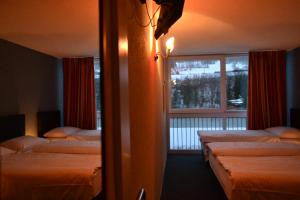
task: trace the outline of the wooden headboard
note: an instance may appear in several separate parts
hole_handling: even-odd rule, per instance
[[[61,126],[60,119],[60,111],[56,110],[57,111],[42,111],[37,113],[38,127],[38,135],[39,137],[43,137],[43,134],[54,128],[59,127]]]
[[[291,109],[290,110],[290,117],[291,127],[300,129],[300,109],[298,108],[293,108]]]
[[[23,114],[19,114],[21,115],[14,115],[4,116],[0,116],[0,142],[17,137],[26,135],[25,134],[25,115]]]

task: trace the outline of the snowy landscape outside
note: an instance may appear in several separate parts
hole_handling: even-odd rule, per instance
[[[220,110],[221,106],[221,83],[221,73],[221,63],[220,59],[204,59],[182,60],[174,60],[171,65],[170,74],[170,99],[171,109],[179,111],[191,109],[198,110],[201,114],[201,110],[207,110],[211,109]],[[171,150],[199,150],[201,148],[197,132],[199,130],[209,131],[210,130],[224,130],[224,126],[228,130],[246,130],[247,125],[246,124],[247,120],[246,117],[240,118],[229,118],[224,121],[222,117],[205,118],[201,117],[193,118],[174,118],[170,117],[170,129],[169,142]],[[226,111],[247,111],[247,92],[248,70],[248,56],[237,56],[235,57],[226,57],[225,61],[226,87]]]
[[[100,130],[101,128],[101,96],[100,73],[100,63],[99,59],[94,59],[94,73],[95,87],[96,105],[96,120],[97,130]]]

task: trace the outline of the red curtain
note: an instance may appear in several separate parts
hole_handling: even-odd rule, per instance
[[[286,51],[267,51],[265,52],[250,52],[249,57],[249,71],[248,94],[248,129],[264,129],[268,127],[277,126],[282,126],[286,125],[286,56]]]
[[[64,58],[63,61],[64,85],[64,125],[69,126],[78,127],[84,129],[96,129],[96,104],[95,95],[94,72],[94,62],[93,58],[89,57],[90,58]]]

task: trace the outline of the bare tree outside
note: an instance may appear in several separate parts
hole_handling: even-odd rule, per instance
[[[238,57],[230,57],[226,58],[226,65],[227,87],[227,110],[247,110],[248,94],[247,95],[248,87],[248,56],[240,56]]]
[[[169,146],[170,150],[199,150],[201,146],[197,135],[197,131],[241,130],[246,130],[247,126],[247,117],[244,115],[247,109],[248,69],[248,55],[237,55],[229,56],[222,55],[209,58],[209,56],[192,59],[178,59],[170,60],[170,106],[174,113],[169,113],[170,130],[169,135]],[[226,95],[221,97],[221,86],[227,86],[222,88],[226,90]],[[211,115],[209,109],[214,109],[218,111]],[[181,111],[191,109],[186,113]]]
[[[96,105],[97,123],[97,129],[101,129],[101,98],[100,75],[100,63],[98,59],[95,59],[94,62],[94,73],[95,87]]]
[[[204,60],[196,61],[175,61],[171,69],[171,88],[172,108],[220,108],[220,60]]]

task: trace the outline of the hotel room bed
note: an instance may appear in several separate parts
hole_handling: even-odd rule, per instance
[[[217,142],[236,142],[240,141],[251,142],[259,142],[257,141],[266,142],[277,142],[281,140],[278,136],[266,131],[262,130],[242,130],[240,131],[203,131],[198,131],[197,134],[198,134],[205,160],[207,161],[208,159],[208,154],[207,145],[208,143]]]
[[[74,127],[59,127],[52,129],[44,134],[42,136],[50,140],[68,140],[87,141],[100,141],[101,139],[101,131],[99,130],[91,130],[81,129]]]
[[[293,143],[300,144],[300,125],[299,121],[300,117],[300,109],[292,108],[290,111],[290,117],[291,127],[273,127],[262,130],[236,130],[230,131],[232,130],[218,131],[197,131],[202,148],[205,160],[208,160],[208,155],[207,144],[214,142],[278,142],[280,141]]]
[[[277,200],[295,200],[300,199],[300,156],[263,156],[259,157],[219,156],[215,157],[210,153],[209,158],[210,165],[223,188],[229,200],[250,200],[254,199],[259,200],[270,200],[268,199]]]
[[[31,136],[20,136],[1,142],[0,146],[13,150],[17,152],[23,152],[21,153],[27,152],[50,153],[55,153],[76,154],[101,154],[101,141],[87,141],[65,140],[49,140],[42,138]]]
[[[101,155],[101,145],[100,141],[83,141],[63,140],[55,140],[47,143],[43,143],[32,147],[31,151],[37,153],[54,153],[75,154],[90,154],[94,155],[97,154]]]
[[[101,145],[100,141],[95,142],[79,141],[52,141],[42,138],[29,136],[25,136],[25,119],[24,115],[17,115],[15,116],[6,116],[0,117],[0,134],[1,138],[0,142],[0,166],[1,174],[0,181],[1,199],[9,200],[22,199],[78,199],[85,199],[90,200],[97,196],[101,191],[102,187],[102,182]]]
[[[82,129],[75,127],[67,127],[69,126],[61,127],[60,112],[58,111],[42,111],[44,112],[39,112],[37,113],[38,125],[38,136],[40,137],[44,137],[50,140],[78,140],[93,141],[97,141],[101,140],[101,130],[92,130]]]
[[[223,188],[229,200],[252,199],[257,199],[261,200],[268,199],[276,200],[287,199],[300,199],[300,192],[298,188],[300,188],[300,145],[287,142],[277,142],[273,143],[265,142],[217,142],[207,144],[209,155],[209,162],[211,167]]]
[[[216,131],[202,132],[198,131],[199,141],[200,139],[205,160],[208,160],[208,153],[207,144],[217,142],[277,142],[284,141],[298,143],[300,142],[300,130],[288,127],[273,127],[263,130],[252,130],[230,131]]]
[[[92,141],[97,141],[101,140],[101,131],[99,130],[90,130],[80,129],[80,130],[68,136],[67,135],[67,139],[73,140],[77,140]]]
[[[208,143],[207,145],[208,155],[212,154],[214,156],[258,156],[256,157],[263,156],[300,156],[300,144],[298,144],[287,142],[276,142],[272,143],[268,142],[217,142],[213,143]]]
[[[73,154],[43,153],[16,153],[14,154],[6,155],[1,157],[1,199],[11,200],[24,199],[55,199],[90,200],[99,194],[101,190],[101,155]]]

